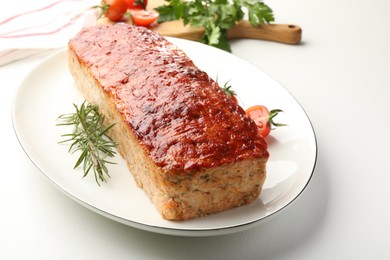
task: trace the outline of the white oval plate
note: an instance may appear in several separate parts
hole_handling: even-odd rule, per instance
[[[261,103],[271,109],[278,108],[286,111],[278,116],[278,121],[289,124],[288,126],[276,129],[268,139],[270,157],[267,167],[267,177],[261,196],[252,204],[205,217],[182,222],[175,222],[164,220],[142,190],[137,187],[124,161],[119,155],[114,160],[117,164],[109,166],[111,178],[100,187],[96,184],[92,173],[82,179],[82,170],[72,170],[78,155],[68,153],[68,145],[60,145],[61,134],[67,133],[72,129],[56,126],[56,119],[61,114],[74,112],[73,103],[80,105],[84,99],[77,89],[68,70],[66,49],[54,54],[33,70],[22,83],[15,98],[13,108],[13,121],[16,134],[22,146],[30,159],[50,180],[58,188],[74,200],[98,213],[114,220],[141,229],[166,234],[188,236],[202,236],[226,234],[244,230],[256,225],[287,206],[300,195],[310,181],[316,162],[317,148],[315,135],[311,124],[305,112],[293,97],[278,83],[263,72],[241,59],[226,52],[195,42],[172,38],[167,38],[172,42],[184,50],[197,66],[208,73],[211,77],[216,78],[221,85],[229,80],[238,95],[240,103],[244,108]]]

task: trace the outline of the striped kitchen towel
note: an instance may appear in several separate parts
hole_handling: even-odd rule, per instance
[[[7,18],[0,18],[0,66],[41,52],[65,47],[70,39],[83,28],[95,24],[100,14],[100,10],[92,7],[100,5],[100,0],[60,0],[54,1],[43,0],[39,1],[29,1],[27,2],[35,2],[37,7],[26,11],[19,12],[12,15]],[[37,2],[41,4],[39,7]]]

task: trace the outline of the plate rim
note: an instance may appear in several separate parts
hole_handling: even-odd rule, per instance
[[[63,186],[57,183],[47,174],[45,169],[42,168],[29,153],[28,150],[22,142],[16,121],[17,100],[25,84],[26,79],[34,74],[34,72],[47,63],[66,52],[66,48],[61,48],[45,58],[27,73],[15,93],[12,103],[12,109],[11,109],[13,129],[18,141],[26,155],[39,171],[58,189],[74,201],[102,216],[131,227],[151,232],[169,235],[198,237],[205,236],[214,236],[234,233],[246,230],[270,219],[281,211],[293,204],[304,192],[310,183],[314,174],[316,168],[318,156],[318,142],[315,130],[311,120],[303,107],[295,97],[278,81],[262,70],[256,67],[249,62],[237,56],[230,54],[236,59],[238,59],[255,68],[263,73],[279,85],[297,104],[304,114],[310,126],[315,148],[313,161],[310,167],[311,171],[301,190],[287,203],[271,213],[260,218],[235,225],[230,226],[204,229],[195,229],[166,227],[142,223],[129,219],[122,218],[121,216],[117,216],[103,209],[98,208],[68,192]],[[175,40],[174,44],[180,41],[199,44],[188,40],[170,37],[165,37],[169,40]],[[213,48],[213,51],[224,51],[202,44],[202,47]]]

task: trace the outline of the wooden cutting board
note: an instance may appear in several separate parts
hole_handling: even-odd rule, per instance
[[[232,28],[228,30],[227,35],[228,39],[238,39],[242,38],[251,39],[265,40],[289,44],[296,44],[300,43],[302,31],[300,27],[296,25],[282,24],[268,24],[257,27],[253,27],[248,21],[242,20]],[[182,21],[168,21],[170,22],[165,22],[151,28],[153,30],[165,36],[168,36],[182,38],[190,40],[198,41],[204,33],[203,28],[196,27],[184,26]]]
[[[254,28],[247,20],[243,20],[239,22],[232,28],[228,30],[227,35],[228,39],[238,39],[242,38],[264,40],[288,44],[299,44],[302,36],[302,30],[299,26],[290,24],[265,24]],[[200,27],[185,26],[181,20],[164,22],[151,27],[149,28],[165,36],[168,36],[186,39],[195,41],[199,41],[201,37],[204,33],[204,29]],[[166,3],[164,0],[150,0],[148,4],[148,9],[153,9]],[[98,23],[110,23],[107,18],[102,18]]]

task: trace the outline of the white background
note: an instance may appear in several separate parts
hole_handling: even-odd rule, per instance
[[[390,46],[390,2],[385,0],[367,1],[359,0],[331,1],[274,0],[266,2],[273,8],[277,23],[290,23],[300,25],[304,31],[301,45],[294,46],[255,40],[237,40],[232,43],[234,54],[250,62],[276,79],[299,101],[312,121],[318,140],[319,152],[316,170],[309,186],[297,201],[265,223],[251,230],[226,236],[194,238],[169,236],[146,232],[128,227],[103,217],[81,206],[58,191],[31,163],[18,143],[13,130],[11,119],[12,100],[22,79],[45,55],[35,56],[0,68],[1,89],[0,102],[1,123],[0,128],[0,156],[1,168],[0,197],[0,259],[250,259],[389,259],[390,220],[390,172],[388,168],[390,153]],[[19,2],[8,2],[0,11],[1,20],[33,3],[29,0],[24,6]],[[36,6],[48,0],[33,1]]]

